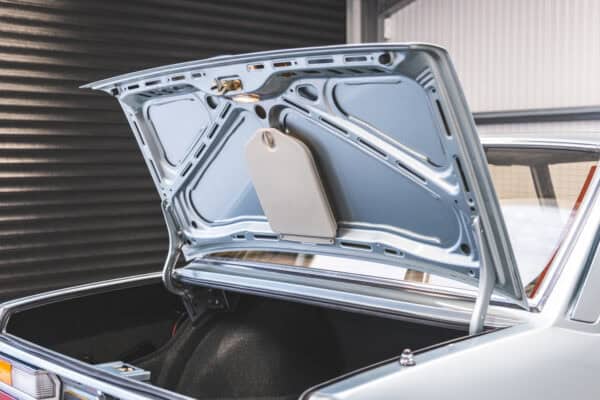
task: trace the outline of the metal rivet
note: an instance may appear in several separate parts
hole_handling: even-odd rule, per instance
[[[266,131],[262,133],[262,140],[265,145],[272,149],[275,147],[275,140],[273,136],[269,131]]]
[[[408,349],[404,349],[401,355],[400,360],[400,365],[405,367],[417,365],[414,359],[412,350],[407,348]]]

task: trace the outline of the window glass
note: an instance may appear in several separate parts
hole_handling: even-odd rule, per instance
[[[567,150],[547,149],[520,149],[492,148],[487,150],[487,154],[490,171],[507,227],[523,283],[529,296],[533,296],[570,227],[596,167],[598,157],[597,153]]]
[[[587,176],[590,170],[596,163],[593,161],[583,161],[581,162],[574,162],[558,164],[551,164],[549,167],[553,182],[559,208],[569,209],[573,207],[581,191]]]
[[[490,173],[497,193],[502,194],[503,201],[520,201],[524,199],[536,199],[536,194],[531,174],[529,166],[513,165],[509,166],[497,165],[489,165]]]
[[[491,177],[500,203],[523,283],[529,296],[534,295],[565,235],[568,230],[596,167],[599,154],[590,152],[549,149],[519,149],[499,147],[486,149]],[[455,288],[468,287],[464,284],[442,277],[388,265],[329,256],[258,251],[241,251],[214,254],[210,257],[301,267],[347,273],[355,267],[358,274],[365,273],[384,279],[401,280]]]

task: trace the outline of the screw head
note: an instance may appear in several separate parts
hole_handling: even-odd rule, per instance
[[[275,139],[271,133],[272,132],[266,131],[265,130],[262,134],[262,140],[263,142],[268,148],[273,149],[274,149],[275,145]]]
[[[408,349],[404,349],[401,355],[400,360],[400,365],[405,367],[417,365],[414,359],[412,350],[407,348]]]

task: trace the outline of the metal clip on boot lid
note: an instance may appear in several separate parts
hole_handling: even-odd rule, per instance
[[[232,250],[255,250],[327,255],[376,262],[392,270],[396,267],[409,268],[480,286],[484,307],[493,291],[525,307],[526,301],[499,205],[492,185],[484,152],[447,52],[435,46],[415,44],[378,44],[311,48],[228,56],[155,68],[86,85],[115,96],[123,108],[161,198],[173,220],[187,260],[216,252]],[[354,276],[351,267],[331,279],[345,279]],[[360,273],[377,279],[377,271]],[[484,269],[486,279],[479,282]]]

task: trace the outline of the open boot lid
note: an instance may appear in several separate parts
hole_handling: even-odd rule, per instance
[[[259,250],[336,256],[380,263],[390,268],[400,267],[439,275],[479,286],[484,308],[492,291],[525,307],[526,299],[496,195],[489,175],[485,155],[448,54],[439,47],[417,44],[372,44],[298,49],[219,57],[147,70],[93,83],[85,87],[102,90],[116,97],[124,110],[167,211],[167,220],[182,246],[186,259],[198,259],[210,253],[233,250]]]

